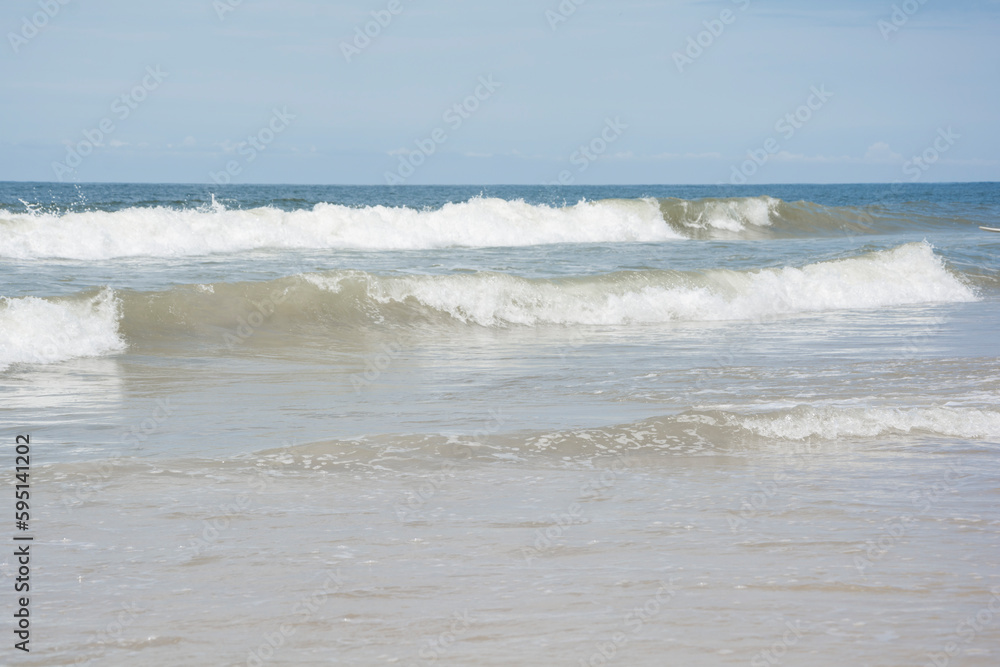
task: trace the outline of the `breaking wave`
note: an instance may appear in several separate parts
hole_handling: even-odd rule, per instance
[[[308,210],[284,211],[276,208],[228,209],[219,204],[203,209],[133,208],[113,212],[95,211],[57,214],[45,213],[15,214],[0,211],[0,255],[13,258],[57,258],[90,260],[140,256],[173,257],[239,252],[260,249],[422,249],[454,247],[522,246],[563,243],[653,242],[682,238],[664,224],[655,199],[588,202],[561,208],[493,198],[476,198],[463,203],[447,204],[433,211],[399,207],[371,206],[360,208],[321,203]]]
[[[385,319],[408,310],[411,317],[427,311],[442,313],[462,322],[484,326],[555,324],[605,325],[683,321],[757,320],[770,317],[837,310],[868,309],[911,304],[972,301],[977,298],[973,290],[947,269],[928,243],[912,243],[887,251],[875,252],[852,258],[791,267],[747,271],[717,270],[690,272],[652,270],[621,272],[601,276],[554,280],[531,279],[495,273],[449,276],[381,277],[359,272],[339,272],[307,275],[305,280],[343,298],[365,304]]]
[[[0,298],[0,370],[16,363],[50,363],[78,357],[113,354],[136,342],[218,342],[228,335],[277,346],[295,345],[289,336],[303,334],[332,340],[348,328],[367,330],[372,327],[449,326],[504,327],[558,325],[622,325],[685,322],[749,321],[832,311],[877,309],[903,305],[968,302],[980,298],[966,282],[947,268],[928,243],[920,242],[849,258],[791,267],[739,271],[718,269],[698,271],[639,270],[559,279],[532,279],[509,274],[487,272],[453,275],[378,275],[352,269],[302,274],[270,281],[178,286],[158,293],[106,289],[66,298]]]
[[[34,297],[14,298],[0,297],[0,370],[4,370],[16,363],[46,364],[82,357],[96,357],[125,350],[126,345],[119,333],[120,304],[112,290],[104,290],[95,295],[66,299],[43,299]]]
[[[93,260],[133,257],[179,257],[242,252],[260,249],[337,249],[410,250],[455,247],[500,247],[571,243],[617,243],[704,239],[731,240],[867,234],[955,225],[956,221],[924,215],[891,215],[876,208],[829,207],[809,202],[787,202],[767,196],[720,199],[609,199],[559,207],[514,200],[480,197],[431,209],[378,206],[354,207],[320,202],[310,209],[282,210],[278,208],[228,209],[219,203],[201,208],[135,207],[115,211],[41,212],[14,213],[0,210],[0,256],[19,259],[46,258]]]

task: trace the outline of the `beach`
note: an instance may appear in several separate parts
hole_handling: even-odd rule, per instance
[[[0,411],[5,442],[30,434],[32,649],[16,665],[272,665],[996,665],[1000,653],[1000,236],[979,229],[1000,218],[1000,187],[995,184],[712,186],[245,186],[0,183]],[[12,587],[19,568],[13,550],[0,563],[1,578]]]

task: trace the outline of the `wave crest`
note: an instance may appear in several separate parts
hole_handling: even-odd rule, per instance
[[[564,243],[652,242],[683,238],[664,224],[655,199],[585,202],[561,208],[493,198],[477,198],[461,203],[451,203],[434,210],[379,206],[358,208],[326,203],[317,204],[310,210],[284,211],[276,208],[228,209],[219,204],[203,209],[133,208],[113,212],[95,211],[58,214],[44,213],[16,214],[0,211],[0,255],[17,259],[50,258],[93,260],[142,256],[167,257],[230,253],[261,249],[365,249],[388,250],[457,247],[523,246]]]
[[[833,207],[805,201],[788,202],[768,196],[688,200],[673,198],[614,199],[587,201],[562,207],[482,196],[432,209],[381,206],[355,207],[319,202],[310,209],[284,210],[278,208],[228,209],[219,203],[203,208],[134,207],[121,210],[50,213],[34,210],[23,214],[0,210],[0,256],[18,259],[43,258],[94,260],[133,257],[179,257],[269,249],[321,249],[412,250],[457,247],[506,247],[569,243],[661,242],[675,240],[744,240],[843,236],[939,228],[972,222],[938,217],[926,212],[893,213],[878,207]]]
[[[802,266],[750,271],[712,270],[697,272],[657,271],[621,272],[603,276],[557,280],[529,279],[505,274],[481,273],[472,275],[381,277],[356,272],[307,275],[307,281],[332,293],[346,292],[372,304],[386,316],[396,307],[427,308],[466,323],[487,326],[558,324],[604,325],[682,321],[753,320],[795,314],[940,302],[963,302],[977,300],[974,292],[945,267],[930,245],[922,241],[857,257]]]
[[[951,272],[925,241],[848,258],[784,268],[688,271],[644,270],[556,279],[527,278],[503,273],[383,276],[356,270],[303,274],[270,281],[179,286],[161,292],[102,291],[64,299],[0,298],[0,370],[16,363],[51,363],[77,357],[110,354],[124,349],[125,342],[172,345],[201,341],[213,347],[232,336],[255,345],[283,347],[296,344],[299,335],[321,340],[356,339],[356,332],[384,328],[471,326],[496,328],[551,325],[616,326],[665,324],[675,322],[757,321],[780,317],[845,310],[871,310],[904,305],[969,302],[979,298],[972,288]]]
[[[113,291],[106,289],[95,295],[68,299],[43,299],[35,297],[12,298],[0,297],[0,370],[5,370],[15,363],[49,364],[75,358],[100,356],[124,350],[126,346],[118,331],[120,304]]]

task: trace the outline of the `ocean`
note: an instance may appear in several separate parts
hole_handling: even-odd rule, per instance
[[[30,437],[30,525],[7,528],[8,537],[30,536],[30,654],[16,649],[19,563],[12,541],[0,567],[8,641],[3,664],[60,665],[875,665],[996,666],[1000,657],[1000,237],[979,227],[1000,225],[1000,184],[713,186],[328,187],[2,183],[0,187],[0,420],[13,487],[17,435]]]

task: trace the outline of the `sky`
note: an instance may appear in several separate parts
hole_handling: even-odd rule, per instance
[[[454,0],[176,0],[152,4],[121,0],[5,0],[0,6],[0,119],[0,181],[359,184],[662,184],[1000,181],[1000,0],[840,0],[833,2],[778,0],[507,0],[501,3]]]

